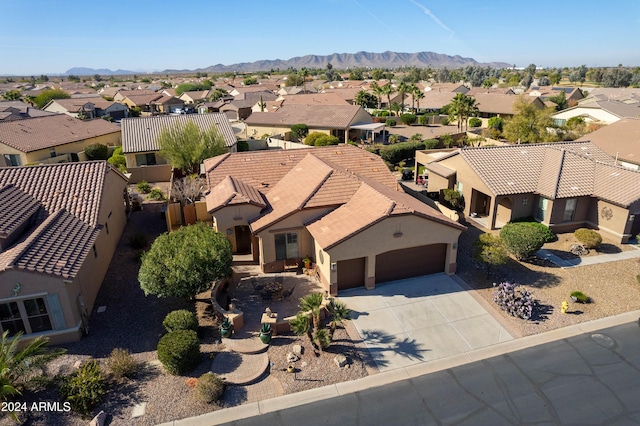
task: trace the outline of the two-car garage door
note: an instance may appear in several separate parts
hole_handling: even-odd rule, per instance
[[[376,255],[375,281],[378,283],[403,279],[445,271],[446,252],[447,244],[432,244],[421,246],[395,250]],[[338,290],[344,290],[350,288],[363,286],[366,278],[365,258],[337,261],[337,274]]]
[[[377,283],[385,282],[442,272],[445,270],[446,250],[447,244],[433,244],[403,249],[395,250],[380,254],[376,256],[375,278]]]

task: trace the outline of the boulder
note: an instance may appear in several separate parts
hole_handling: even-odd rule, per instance
[[[299,360],[299,358],[297,355],[292,352],[288,352],[287,355],[287,361],[288,363],[295,362]]]
[[[90,421],[89,425],[92,426],[104,426],[107,418],[107,414],[103,411],[101,411]]]
[[[347,357],[342,354],[337,354],[334,358],[334,364],[335,364],[339,367],[344,367],[346,364],[347,366]]]
[[[294,344],[292,348],[293,353],[299,357],[301,356],[303,352],[303,348],[301,345],[297,344]]]

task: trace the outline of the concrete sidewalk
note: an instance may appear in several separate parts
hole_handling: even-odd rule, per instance
[[[301,392],[221,410],[190,418],[163,423],[167,426],[194,426],[217,425],[309,403],[336,397],[371,388],[417,377],[427,374],[494,357],[500,355],[582,334],[589,333],[605,328],[638,321],[640,309],[615,316],[578,324],[485,347],[426,363],[422,363],[375,374],[355,381],[345,382]]]
[[[544,249],[537,250],[536,255],[541,258],[548,260],[562,268],[568,268],[591,265],[602,263],[625,260],[629,259],[640,258],[640,249],[636,246],[634,246],[635,250],[624,251],[619,253],[605,254],[587,257],[578,257],[574,259],[567,260],[563,259]]]

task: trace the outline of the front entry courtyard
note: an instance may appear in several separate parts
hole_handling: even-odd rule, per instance
[[[371,291],[361,288],[347,290],[339,293],[338,299],[345,303],[352,311],[353,322],[376,365],[381,372],[463,353],[479,348],[514,339],[503,326],[488,312],[452,277],[441,273],[381,284]]]

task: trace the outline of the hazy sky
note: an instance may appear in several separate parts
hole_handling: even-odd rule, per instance
[[[73,67],[124,69],[140,72],[170,69],[196,69],[218,64],[227,65],[266,59],[288,59],[309,54],[326,55],[334,53],[377,52],[391,51],[412,53],[425,51],[469,57],[481,62],[499,61],[524,67],[532,63],[543,66],[640,66],[640,0],[609,0],[605,2],[565,0],[522,2],[515,0],[480,1],[374,0],[252,0],[236,1],[214,0],[167,1],[134,0],[129,2],[29,0],[0,0],[0,74],[32,75],[62,73]]]

